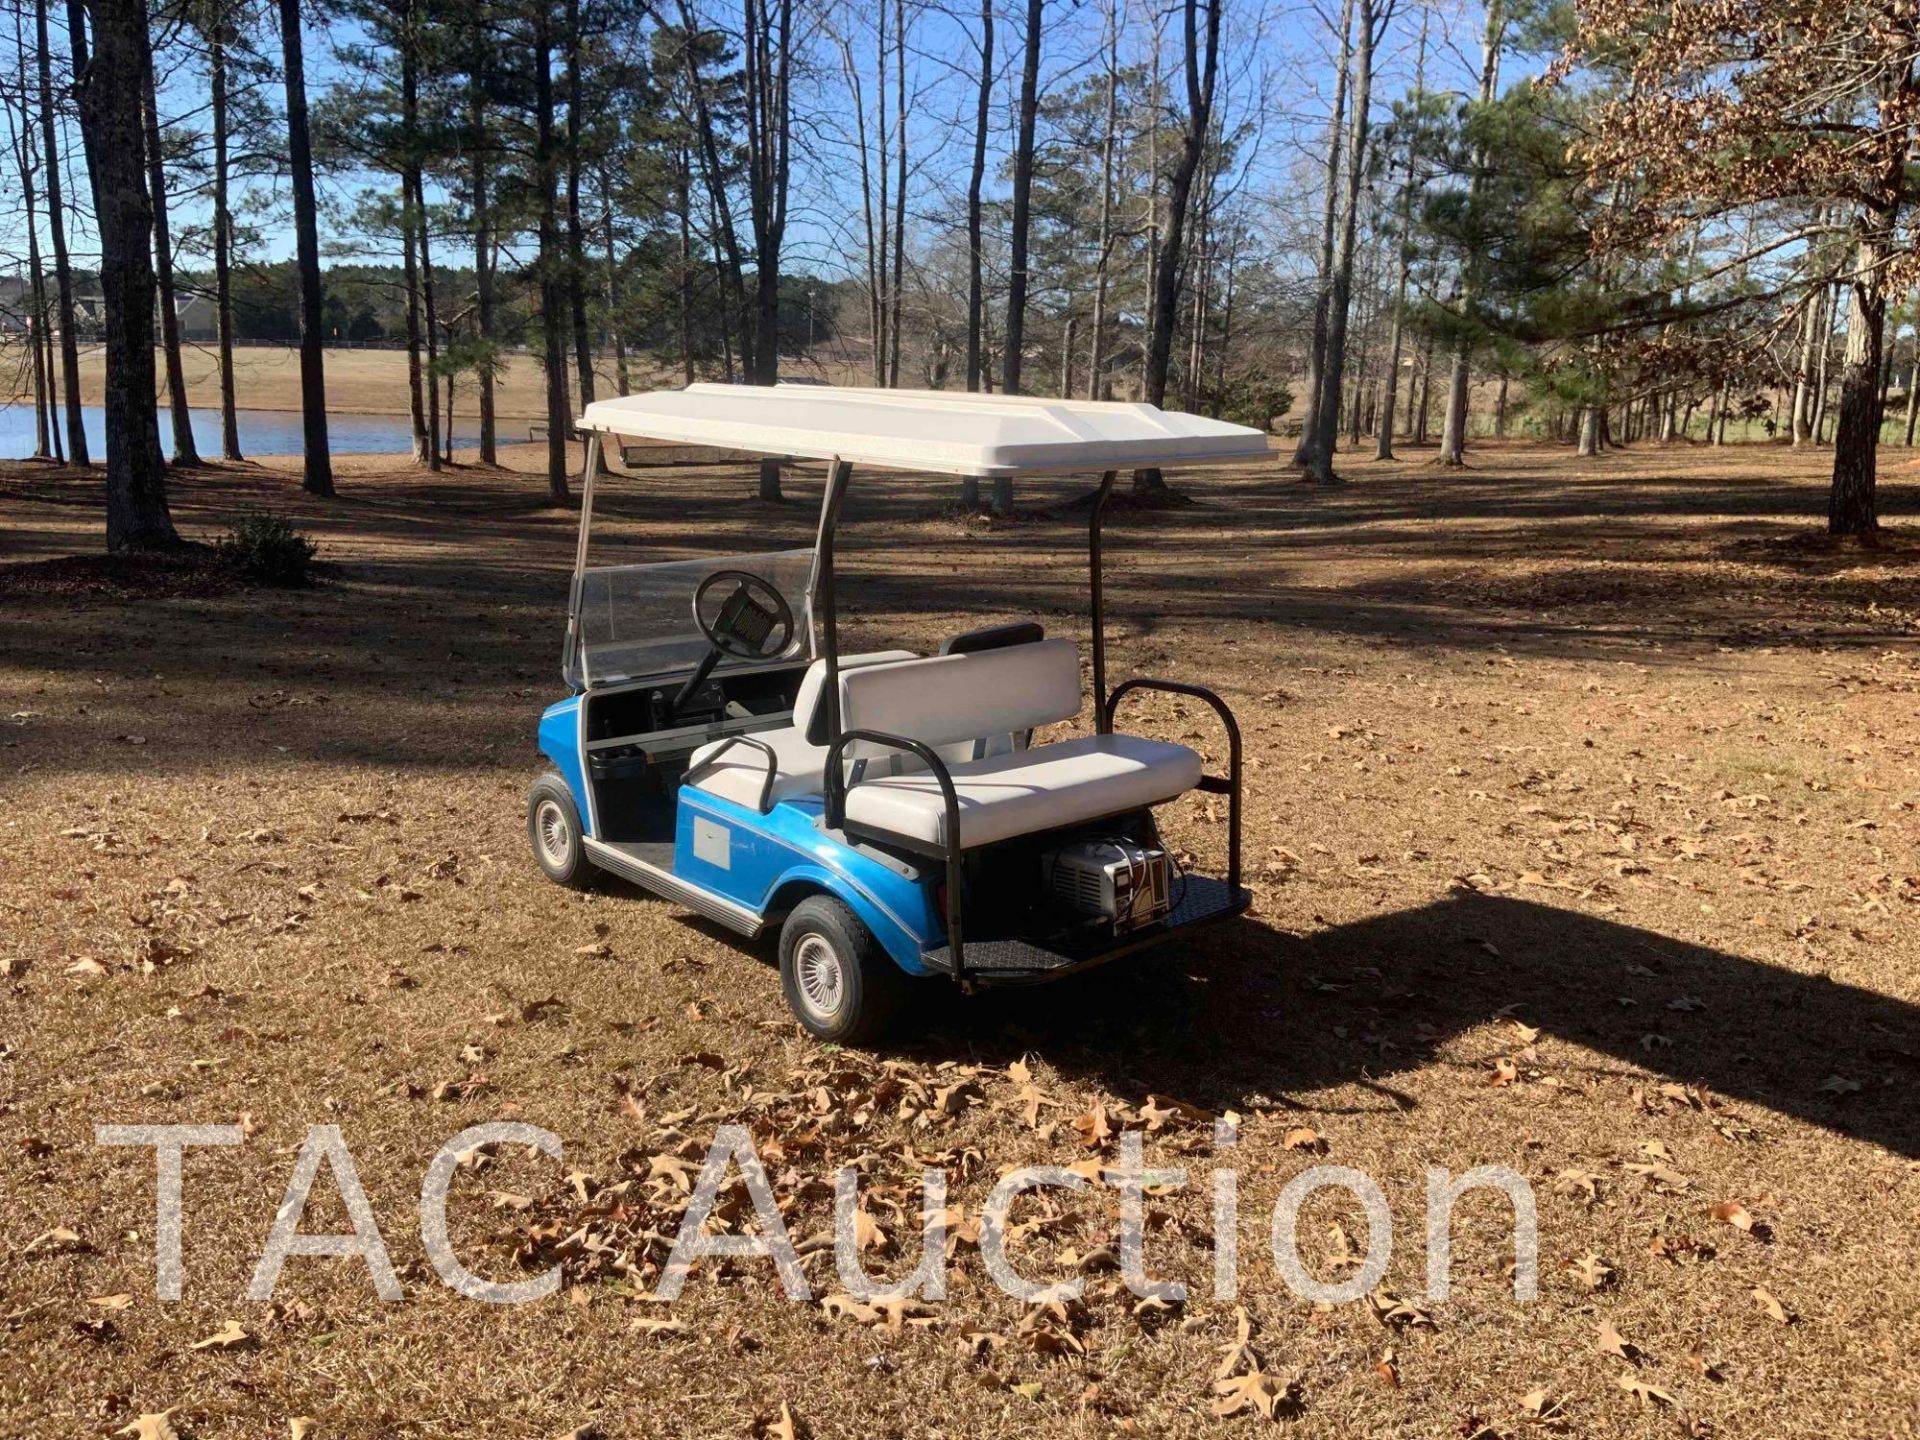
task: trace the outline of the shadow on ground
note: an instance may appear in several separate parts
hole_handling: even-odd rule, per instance
[[[1888,996],[1551,906],[1468,892],[1444,901],[1297,938],[1248,919],[1132,961],[1038,989],[992,992],[965,1003],[943,984],[920,1000],[920,1058],[1009,1062],[1029,1050],[1122,1096],[1165,1095],[1213,1110],[1297,1105],[1326,1113],[1326,1102],[1298,1099],[1336,1086],[1361,1085],[1385,1112],[1417,1105],[1392,1079],[1437,1061],[1437,1048],[1466,1029],[1506,1016],[1621,1061],[1597,1074],[1650,1070],[1732,1100],[1751,1102],[1910,1157],[1920,1156],[1920,1114],[1897,1099],[1907,1088],[1881,1085],[1889,1071],[1920,1072],[1920,1008]],[[1835,1072],[1855,1069],[1861,1091],[1842,1095],[1820,1088]]]

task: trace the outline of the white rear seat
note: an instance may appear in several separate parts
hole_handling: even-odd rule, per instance
[[[985,651],[921,658],[899,650],[842,657],[840,680],[842,726],[910,737],[935,749],[946,763],[956,791],[961,849],[1159,804],[1193,789],[1202,775],[1202,759],[1188,747],[1127,735],[1094,735],[972,759],[981,737],[1023,736],[1031,728],[1075,718],[1083,703],[1077,647],[1071,640],[1057,639]],[[917,761],[898,764],[899,751],[856,740],[845,749],[858,777],[846,793],[846,820],[851,826],[933,849],[946,844],[944,799],[937,780]],[[793,726],[753,735],[777,754],[772,800],[822,793],[826,751],[820,705],[825,663],[813,663],[796,696]],[[750,746],[737,744],[709,767],[704,762],[727,742],[719,741],[693,752],[687,784],[754,809],[768,774],[765,755]]]
[[[900,735],[940,748],[983,735],[1015,733],[1078,716],[1082,703],[1078,651],[1073,641],[1058,639],[992,650],[877,664],[843,672],[840,678],[842,726]],[[1095,735],[948,765],[958,801],[959,845],[968,848],[1164,802],[1193,788],[1203,772],[1199,755],[1183,746],[1122,735]],[[929,846],[945,844],[944,800],[937,780],[923,769],[861,780],[846,791],[846,819],[851,825]],[[887,748],[856,740],[847,753],[868,758],[892,754]]]
[[[1183,746],[1127,735],[1098,735],[1072,739],[949,767],[958,799],[959,841],[963,849],[1158,804],[1191,790],[1202,775],[1201,757]],[[922,772],[865,780],[846,792],[847,823],[937,848],[946,843],[944,800],[936,778]]]

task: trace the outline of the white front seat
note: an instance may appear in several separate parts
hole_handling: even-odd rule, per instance
[[[808,738],[819,716],[819,700],[824,688],[825,661],[816,659],[807,669],[797,692],[790,726],[753,733],[748,738],[773,749],[777,763],[769,804],[797,795],[819,795],[822,791],[827,747]],[[747,742],[734,743],[711,766],[706,762],[730,743],[725,739],[700,746],[691,756],[685,783],[751,809],[758,809],[767,776],[767,756]],[[864,666],[916,658],[911,651],[890,650],[839,657],[842,672]]]

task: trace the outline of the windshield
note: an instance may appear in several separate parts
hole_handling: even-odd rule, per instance
[[[565,658],[567,682],[576,687],[600,687],[644,676],[690,670],[713,650],[694,617],[694,598],[703,580],[719,571],[743,571],[762,580],[785,598],[794,618],[792,637],[783,647],[758,662],[723,656],[717,669],[813,657],[811,588],[815,551],[809,547],[780,552],[589,569],[582,575],[578,606],[578,643]],[[711,621],[717,596],[707,604]]]

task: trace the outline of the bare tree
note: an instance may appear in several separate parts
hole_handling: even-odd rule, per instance
[[[222,459],[239,462],[243,457],[238,436],[234,363],[234,327],[232,285],[233,222],[230,195],[229,42],[231,37],[231,14],[227,0],[214,0],[204,23],[208,45],[212,135],[214,151],[212,183],[212,229],[222,445]]]
[[[1305,466],[1312,452],[1314,428],[1317,424],[1327,338],[1327,310],[1334,260],[1344,142],[1344,121],[1347,89],[1350,76],[1352,20],[1354,0],[1343,0],[1332,112],[1329,119],[1326,179],[1316,277],[1314,321],[1307,359],[1306,411],[1292,463]]]
[[[46,0],[36,0],[36,31],[42,136],[41,156],[45,167],[49,239],[54,264],[60,351],[61,384],[67,430],[67,452],[70,463],[84,467],[90,460],[80,395],[77,328],[72,275],[66,238],[59,148],[50,75],[50,52]],[[76,87],[87,68],[85,14],[79,0],[71,0],[68,7],[70,36]]]
[[[994,67],[994,0],[981,0],[980,60],[976,93],[976,108],[972,156],[967,197],[968,269],[966,368],[967,390],[975,393],[983,388],[984,279],[983,275],[982,194],[988,138]]]
[[[1412,214],[1417,172],[1417,142],[1411,134],[1404,139],[1405,166],[1397,206],[1397,272],[1390,330],[1379,406],[1376,459],[1394,459],[1393,440],[1401,355],[1404,339],[1407,297],[1412,267]],[[1411,104],[1418,105],[1423,97],[1431,9],[1423,3]]]
[[[1358,0],[1353,42],[1347,181],[1338,252],[1325,295],[1325,348],[1310,437],[1306,479],[1323,484],[1335,482],[1333,464],[1343,386],[1359,212],[1363,202],[1369,140],[1369,120],[1374,54],[1396,6],[1396,0]]]
[[[1164,238],[1156,275],[1151,312],[1151,334],[1145,374],[1146,401],[1155,405],[1164,404],[1179,295],[1182,253],[1192,192],[1212,124],[1221,21],[1221,0],[1183,0],[1182,25],[1186,110],[1178,155],[1169,181]],[[1134,486],[1140,490],[1154,491],[1166,488],[1158,470],[1135,471]]]
[[[1038,101],[1037,87],[1045,0],[1027,0],[1023,66],[1017,113],[1017,139],[1013,157],[1012,198],[1007,309],[1000,385],[1007,394],[1020,394],[1025,315],[1029,285],[1028,267],[1031,196]]]
[[[200,463],[186,391],[172,267],[173,249],[169,222],[165,167],[157,105],[151,43],[146,48],[142,88],[145,151],[153,228],[153,244],[161,338],[168,392],[172,437],[172,464],[195,467]]]

